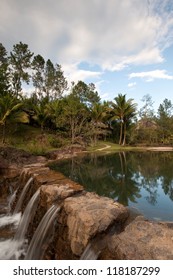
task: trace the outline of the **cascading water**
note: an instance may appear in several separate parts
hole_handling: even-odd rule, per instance
[[[6,240],[1,240],[0,243],[0,259],[19,259],[21,255],[25,254],[25,235],[28,228],[29,224],[33,217],[35,213],[38,203],[39,195],[40,191],[38,190],[37,190],[30,200],[25,210],[21,219],[20,220],[21,214],[22,213],[18,213],[11,215],[13,216],[4,216],[3,219],[0,219],[0,225],[4,226],[8,224],[13,223],[13,227],[19,224],[18,228],[14,237]]]
[[[11,210],[13,209],[11,209],[14,201],[16,197],[17,190],[17,188],[11,196],[10,196],[8,204],[8,212],[11,213]]]
[[[14,237],[14,240],[18,240],[19,242],[23,242],[25,237],[25,235],[27,231],[29,224],[33,218],[35,214],[38,204],[39,196],[40,192],[39,188],[32,197],[29,202],[25,209],[25,210],[19,224],[18,228]]]
[[[46,246],[45,246],[53,231],[53,224],[57,214],[60,210],[60,207],[58,207],[54,205],[51,206],[42,219],[35,232],[28,248],[27,255],[26,253],[25,260],[39,260],[43,258],[43,255],[46,249]]]
[[[0,228],[4,227],[8,225],[13,224],[14,227],[17,227],[19,223],[21,217],[21,213],[17,213],[13,215],[1,215],[0,218]]]
[[[10,212],[12,203],[13,203],[16,195],[17,189],[15,192],[11,194],[9,198],[6,200],[8,200],[8,204],[6,208],[5,206],[5,209],[7,213],[1,214],[0,217],[0,228],[6,227],[7,226],[11,224],[13,224],[14,227],[17,227],[19,223],[21,217],[21,213],[16,213],[12,215],[11,214]]]
[[[32,177],[31,176],[25,185],[17,202],[16,206],[14,210],[14,214],[18,213],[19,212],[21,207],[26,193],[28,189],[34,178]]]

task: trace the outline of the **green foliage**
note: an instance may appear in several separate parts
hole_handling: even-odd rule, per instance
[[[130,99],[126,100],[126,95],[118,94],[118,96],[114,98],[115,102],[116,103],[112,102],[111,104],[112,108],[111,113],[112,115],[111,120],[117,120],[117,121],[120,125],[119,144],[121,145],[125,145],[126,141],[127,129],[131,121],[132,121],[136,114],[136,106],[137,106],[134,102],[133,104],[133,99]]]
[[[6,125],[9,123],[28,123],[29,120],[28,117],[27,113],[22,110],[23,103],[21,102],[15,97],[9,93],[7,93],[7,94],[0,97],[0,125],[2,126],[3,134],[2,140],[3,144],[5,142],[6,132]]]
[[[39,99],[41,99],[43,98],[44,82],[44,72],[45,62],[44,58],[40,55],[36,55],[38,56],[34,56],[34,58],[32,62],[32,66],[33,72],[32,77],[33,85],[35,88],[35,93],[38,94]]]
[[[165,144],[172,144],[173,125],[173,115],[172,117],[173,106],[171,101],[165,98],[162,104],[161,103],[158,109],[158,116],[156,120],[158,127],[158,140],[159,138],[161,142]]]
[[[97,91],[96,92],[95,85],[92,83],[91,83],[88,85],[85,83],[81,81],[79,81],[76,85],[74,84],[71,91],[73,95],[79,98],[81,103],[85,104],[86,106],[91,107],[96,103],[98,103],[100,102],[100,98]]]
[[[12,85],[12,89],[17,98],[22,89],[22,82],[29,84],[30,78],[30,76],[28,70],[31,66],[31,59],[33,55],[30,51],[27,44],[22,44],[24,43],[20,42],[19,43],[13,46],[13,50],[14,51],[10,52],[10,68]]]
[[[7,94],[8,91],[10,86],[9,82],[9,78],[8,63],[7,52],[4,46],[0,43],[0,96],[1,96],[5,94]]]
[[[64,141],[60,138],[57,137],[53,135],[52,135],[48,137],[49,140],[49,144],[54,148],[61,148],[63,145]]]
[[[46,154],[47,150],[48,150],[46,146],[35,141],[32,142],[27,145],[27,150],[34,155],[40,156],[44,156]]]
[[[165,99],[158,109],[157,118],[154,114],[152,97],[148,94],[143,97],[144,106],[139,110],[139,120],[135,120],[137,109],[133,99],[126,99],[126,94],[119,94],[115,97],[113,102],[102,102],[94,84],[92,83],[87,84],[83,81],[73,82],[69,90],[67,82],[60,64],[52,62],[50,59],[46,60],[39,54],[35,56],[29,49],[28,45],[20,42],[12,47],[13,48],[9,56],[4,46],[0,42],[0,127],[2,131],[2,141],[4,142],[10,127],[22,122],[31,124],[32,128],[36,127],[41,129],[42,138],[45,133],[49,133],[52,135],[45,141],[44,145],[50,148],[58,148],[64,145],[64,141],[71,141],[71,144],[79,143],[83,145],[89,144],[96,145],[98,140],[113,140],[123,146],[127,143],[149,145],[162,143],[165,144],[173,144],[173,106],[170,100]],[[30,149],[39,153],[45,149],[42,145],[42,141],[37,143],[30,141]],[[22,90],[23,82],[34,88],[33,92],[29,95],[24,96]],[[16,141],[11,138],[8,140],[15,145]],[[42,147],[40,151],[37,146]]]

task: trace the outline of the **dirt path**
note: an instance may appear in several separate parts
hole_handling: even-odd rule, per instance
[[[147,148],[147,150],[156,151],[173,151],[173,147],[151,147]]]
[[[107,149],[111,147],[110,145],[105,144],[105,147],[95,150],[97,151],[101,151]]]

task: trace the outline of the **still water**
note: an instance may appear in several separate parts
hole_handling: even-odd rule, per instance
[[[51,168],[61,172],[68,177],[84,186],[87,191],[95,192],[100,195],[109,197],[138,212],[150,219],[158,220],[173,221],[173,152],[118,152],[120,153],[102,155],[94,154],[83,157],[78,157],[62,161],[52,165]]]

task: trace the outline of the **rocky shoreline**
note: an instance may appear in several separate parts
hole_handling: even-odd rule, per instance
[[[54,233],[49,242],[45,251],[44,259],[80,259],[88,246],[93,258],[104,259],[134,260],[141,259],[150,259],[173,260],[173,223],[159,222],[150,221],[141,216],[131,219],[129,209],[109,198],[100,197],[94,193],[89,193],[84,190],[82,186],[68,179],[60,173],[51,170],[46,166],[48,159],[43,157],[31,157],[27,154],[24,155],[21,151],[17,151],[18,155],[15,155],[15,151],[4,151],[0,150],[1,190],[1,195],[9,183],[9,179],[15,185],[20,185],[13,208],[24,186],[30,176],[34,178],[22,206],[23,211],[33,194],[40,188],[40,197],[38,207],[34,218],[27,233],[27,238],[30,241],[37,227],[46,211],[54,204],[60,207],[60,211],[56,218]],[[74,151],[64,151],[48,158],[52,160],[56,158],[68,157],[74,155]]]

